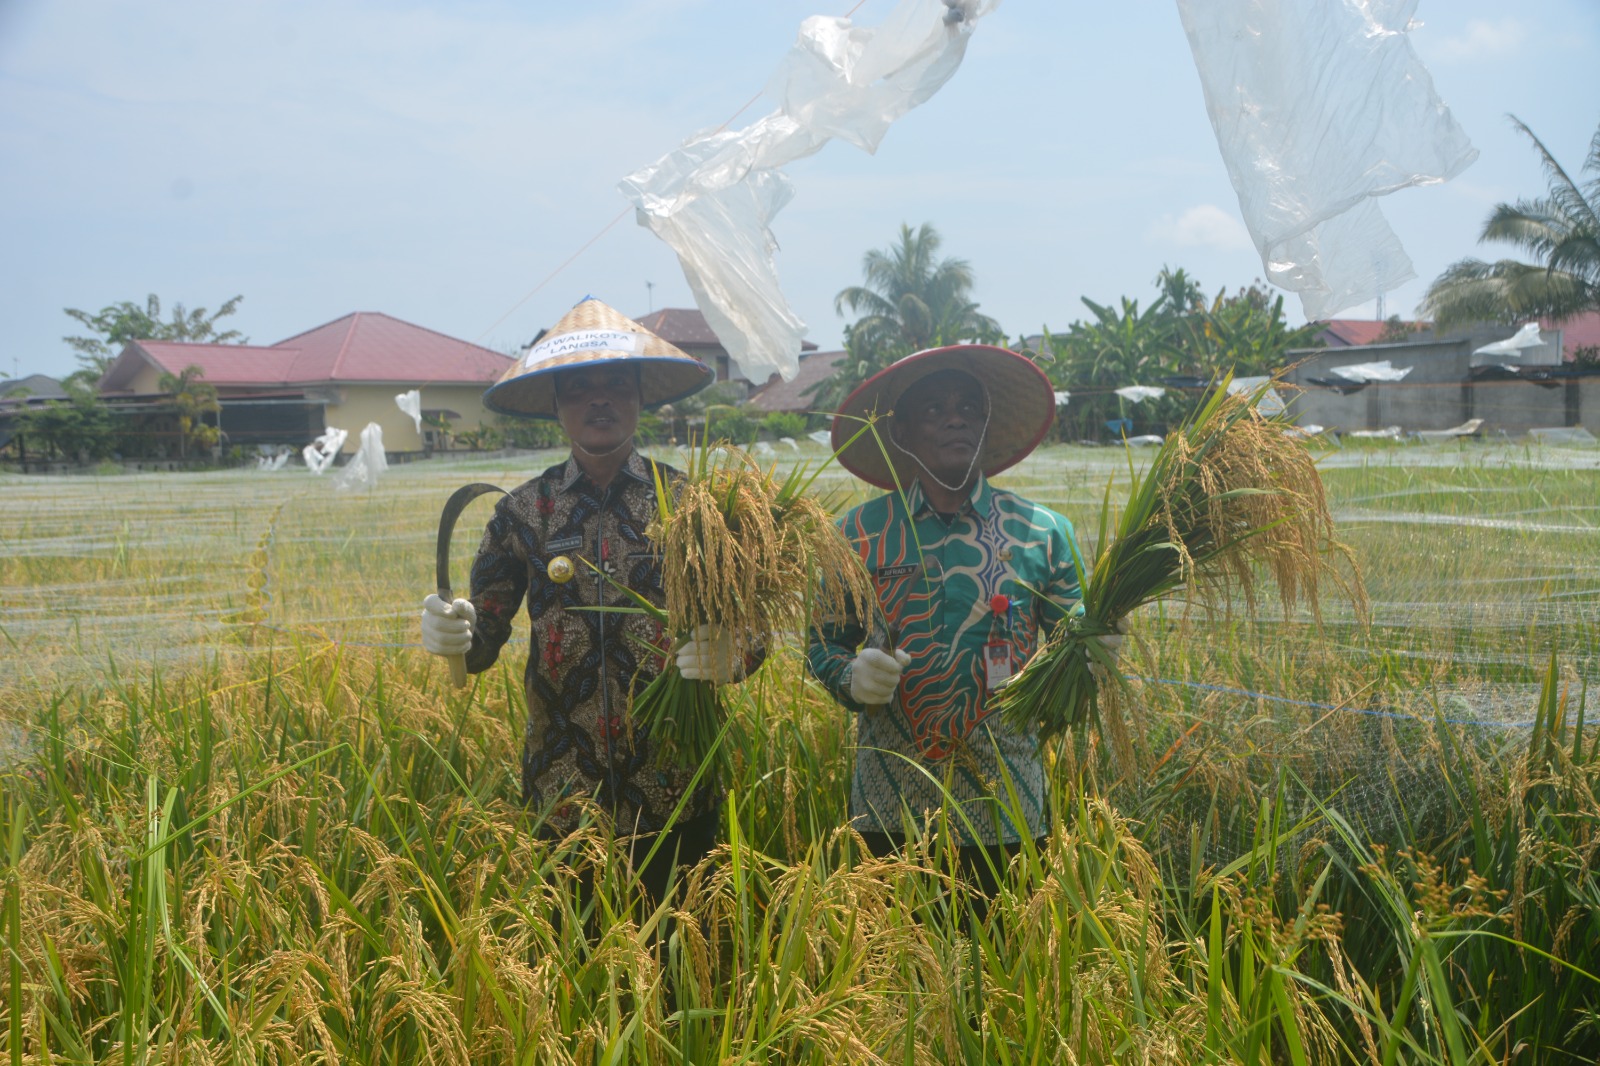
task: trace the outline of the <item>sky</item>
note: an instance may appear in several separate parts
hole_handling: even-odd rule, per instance
[[[673,253],[626,213],[616,182],[698,131],[723,124],[763,89],[806,16],[846,14],[852,0],[655,0],[384,2],[377,0],[0,0],[0,373],[64,375],[78,366],[62,336],[82,332],[63,308],[94,310],[124,300],[213,308],[238,293],[245,299],[226,324],[267,345],[355,311],[377,311],[502,351],[513,352],[587,294],[632,315],[694,304]],[[902,224],[933,223],[946,254],[971,263],[979,305],[1013,336],[1060,329],[1088,314],[1079,299],[1151,301],[1161,267],[1185,268],[1211,292],[1247,285],[1265,273],[1240,220],[1175,6],[1167,0],[1090,4],[1052,0],[1007,0],[978,23],[962,67],[934,98],[897,121],[874,156],[838,141],[787,169],[797,195],[773,222],[784,293],[824,350],[839,347],[845,321],[833,309],[835,293],[860,281],[863,254],[891,244]],[[1456,180],[1383,198],[1383,208],[1420,277],[1386,296],[1385,314],[1411,314],[1431,278],[1460,257],[1501,255],[1475,238],[1495,202],[1541,194],[1546,186],[1535,152],[1505,116],[1520,116],[1576,177],[1600,117],[1600,1],[1421,0],[1411,38],[1444,100],[1481,154]],[[896,0],[865,0],[852,17],[863,26],[882,22]],[[761,98],[732,120],[735,129],[773,108]],[[1371,301],[1341,315],[1375,317]]]

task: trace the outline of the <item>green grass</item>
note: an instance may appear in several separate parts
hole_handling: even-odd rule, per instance
[[[864,861],[842,823],[851,754],[846,720],[785,650],[733,696],[734,782],[722,850],[686,876],[676,915],[637,913],[627,872],[599,834],[535,843],[536,814],[517,805],[521,649],[459,694],[440,663],[413,647],[419,597],[430,589],[437,506],[465,480],[518,484],[545,461],[398,466],[372,494],[342,494],[302,473],[5,480],[0,529],[0,776],[0,938],[6,949],[0,1052],[8,1062],[1448,1062],[1589,1062],[1600,1056],[1600,809],[1594,686],[1600,612],[1600,474],[1591,451],[1560,468],[1544,452],[1453,446],[1352,450],[1329,457],[1324,478],[1373,600],[1370,628],[1328,602],[1323,627],[1275,608],[1208,619],[1172,604],[1142,613],[1126,656],[1131,765],[1085,735],[1054,751],[1056,833],[1012,868],[986,926],[974,926],[936,848],[895,862]],[[1001,479],[1094,530],[1093,510],[1127,461],[1110,449],[1049,449]],[[569,886],[588,867],[599,886],[587,915]],[[474,539],[461,535],[455,574],[464,579]]]

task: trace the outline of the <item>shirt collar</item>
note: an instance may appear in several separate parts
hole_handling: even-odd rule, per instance
[[[635,446],[618,473],[648,485],[654,485],[654,475],[650,464],[638,451]],[[558,486],[558,492],[566,492],[572,489],[580,479],[588,480],[576,460],[575,455],[569,455]]]
[[[971,510],[982,519],[987,519],[990,515],[992,507],[992,491],[985,476],[979,471],[967,501],[961,507],[961,513]],[[910,513],[914,516],[919,516],[925,513],[933,513],[932,505],[923,491],[920,479],[915,479],[906,493],[906,502]]]

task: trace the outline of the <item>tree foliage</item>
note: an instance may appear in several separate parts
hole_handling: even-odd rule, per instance
[[[997,343],[1005,337],[997,321],[980,313],[972,294],[974,274],[966,259],[938,256],[943,239],[929,222],[915,229],[902,223],[896,244],[866,252],[862,260],[863,284],[846,287],[837,294],[834,305],[838,314],[852,313],[860,316],[845,329],[845,346],[848,357],[812,392],[815,408],[826,411],[835,409],[858,384],[899,357],[928,348],[964,342]]]
[[[68,307],[63,312],[89,329],[93,336],[70,336],[62,338],[76,352],[80,365],[95,372],[96,376],[104,373],[126,342],[146,339],[209,343],[246,343],[247,338],[237,330],[217,331],[217,321],[235,312],[243,296],[237,295],[224,303],[213,313],[204,308],[186,310],[182,303],[173,304],[168,318],[163,320],[161,302],[155,294],[150,294],[142,307],[128,300],[102,308],[97,314]]]
[[[1547,183],[1546,196],[1495,205],[1478,240],[1511,245],[1537,260],[1533,264],[1505,258],[1492,263],[1469,257],[1450,265],[1430,286],[1419,311],[1444,329],[1480,322],[1514,323],[1536,318],[1564,319],[1600,310],[1600,126],[1595,130],[1583,170],[1592,176],[1582,183],[1574,180],[1527,125],[1512,116],[1513,125],[1531,140],[1541,160]]]
[[[109,457],[116,450],[113,417],[94,386],[95,376],[91,371],[78,371],[61,381],[66,395],[65,399],[52,400],[41,406],[28,408],[18,414],[18,433],[36,449],[44,454],[82,461]]]
[[[217,414],[221,410],[216,388],[203,380],[203,368],[191,364],[178,374],[162,373],[158,379],[158,387],[165,393],[170,395],[178,416],[180,456],[186,458],[189,443],[208,449],[220,442],[221,432],[219,426],[204,423],[204,414]]]
[[[1168,385],[1212,380],[1227,372],[1243,375],[1269,374],[1282,367],[1288,350],[1312,345],[1318,325],[1288,326],[1283,298],[1258,281],[1231,294],[1224,289],[1207,301],[1201,283],[1184,270],[1163,268],[1155,280],[1157,299],[1141,311],[1138,300],[1123,296],[1115,306],[1081,298],[1091,317],[1071,323],[1062,333],[1045,332],[1045,344],[1055,360],[1046,370],[1054,383],[1071,393],[1071,418],[1064,420],[1063,431],[1073,435],[1098,435],[1105,420],[1128,417],[1154,430],[1180,413],[1186,401],[1177,393],[1134,406],[1114,394],[1115,389],[1131,385]]]

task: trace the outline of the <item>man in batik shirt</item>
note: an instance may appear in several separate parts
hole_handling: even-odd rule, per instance
[[[807,656],[814,674],[856,716],[858,744],[849,805],[852,822],[875,855],[892,853],[942,811],[960,847],[959,862],[988,896],[997,888],[991,870],[1003,870],[1025,835],[1036,840],[1048,832],[1049,788],[1035,733],[1016,733],[988,712],[989,695],[1025,663],[1042,638],[1079,600],[1072,524],[1054,511],[990,484],[987,477],[1020,461],[1040,442],[1054,418],[1054,393],[1048,380],[1027,358],[995,347],[967,345],[915,353],[868,380],[846,400],[832,430],[842,466],[874,485],[894,491],[852,509],[840,523],[875,579],[881,618],[855,617],[817,627]],[[892,413],[882,447],[869,433],[848,444],[867,416]]]
[[[524,802],[543,815],[546,833],[559,836],[597,814],[618,837],[627,837],[635,861],[642,861],[661,832],[668,834],[639,878],[653,900],[662,899],[674,864],[696,863],[716,842],[722,785],[707,779],[686,796],[694,772],[659,767],[648,734],[627,727],[629,701],[666,665],[667,641],[657,624],[639,613],[614,613],[593,608],[634,608],[629,590],[660,606],[664,600],[659,557],[644,532],[658,508],[657,485],[678,482],[679,472],[640,456],[633,444],[640,410],[693,393],[712,379],[712,370],[597,300],[587,299],[547,332],[483,398],[487,407],[510,415],[556,418],[573,446],[570,457],[502,497],[490,519],[472,570],[471,598],[445,603],[436,594],[424,601],[423,645],[436,655],[465,654],[468,671],[480,673],[495,662],[525,604],[532,632],[524,683],[528,710],[522,770]],[[704,627],[675,653],[683,676],[725,682],[742,676],[745,664],[735,659],[730,641]]]

